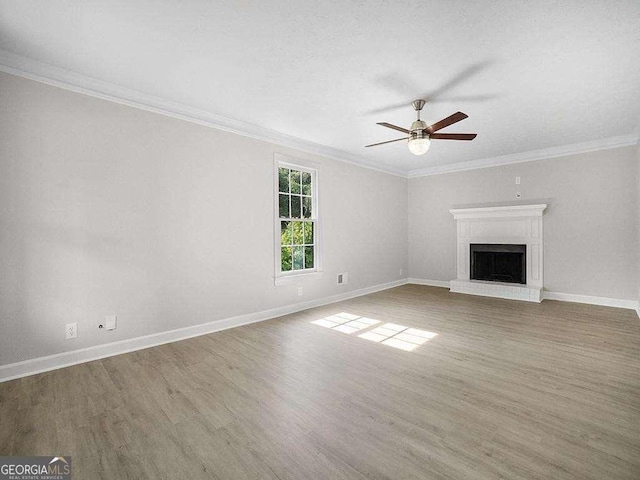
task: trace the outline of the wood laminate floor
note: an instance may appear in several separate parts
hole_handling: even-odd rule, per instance
[[[0,455],[72,455],[75,479],[439,479],[640,479],[640,321],[634,311],[550,301],[534,304],[453,294],[439,288],[410,285],[264,322],[0,384]],[[410,352],[358,336],[388,323],[438,334]],[[351,334],[309,323],[342,312],[381,321]]]

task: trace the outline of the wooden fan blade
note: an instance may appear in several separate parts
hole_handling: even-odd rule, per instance
[[[430,140],[431,139],[456,140],[472,140],[476,138],[477,134],[455,133],[434,133],[429,135]]]
[[[410,131],[404,128],[391,124],[384,122],[380,122],[376,124],[389,128],[408,134],[410,134]]]
[[[452,115],[426,128],[425,131],[430,134],[448,126],[458,122],[469,117],[462,112],[457,112]]]
[[[391,143],[403,140],[407,140],[411,137],[406,137],[398,139],[382,142],[378,143],[369,145],[366,145],[365,148],[375,146]]]

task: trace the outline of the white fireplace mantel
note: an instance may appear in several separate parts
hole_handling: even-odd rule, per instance
[[[505,206],[456,209],[449,210],[456,220],[463,219],[494,218],[530,217],[541,217],[548,204],[537,204],[535,205],[527,205]]]
[[[457,221],[457,279],[451,281],[451,291],[454,292],[540,302],[542,298],[543,278],[543,213],[547,206],[546,204],[536,204],[534,205],[525,205],[453,209],[449,211]],[[470,245],[475,243],[492,244],[526,244],[526,285],[470,280]]]

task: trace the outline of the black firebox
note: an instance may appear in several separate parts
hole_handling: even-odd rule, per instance
[[[480,280],[500,282],[526,284],[526,245],[508,244],[470,244],[470,271],[472,280]]]

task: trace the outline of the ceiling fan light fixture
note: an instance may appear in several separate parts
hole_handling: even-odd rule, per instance
[[[413,154],[418,156],[426,153],[429,149],[431,141],[428,136],[413,136],[408,140],[408,145],[409,151]]]

